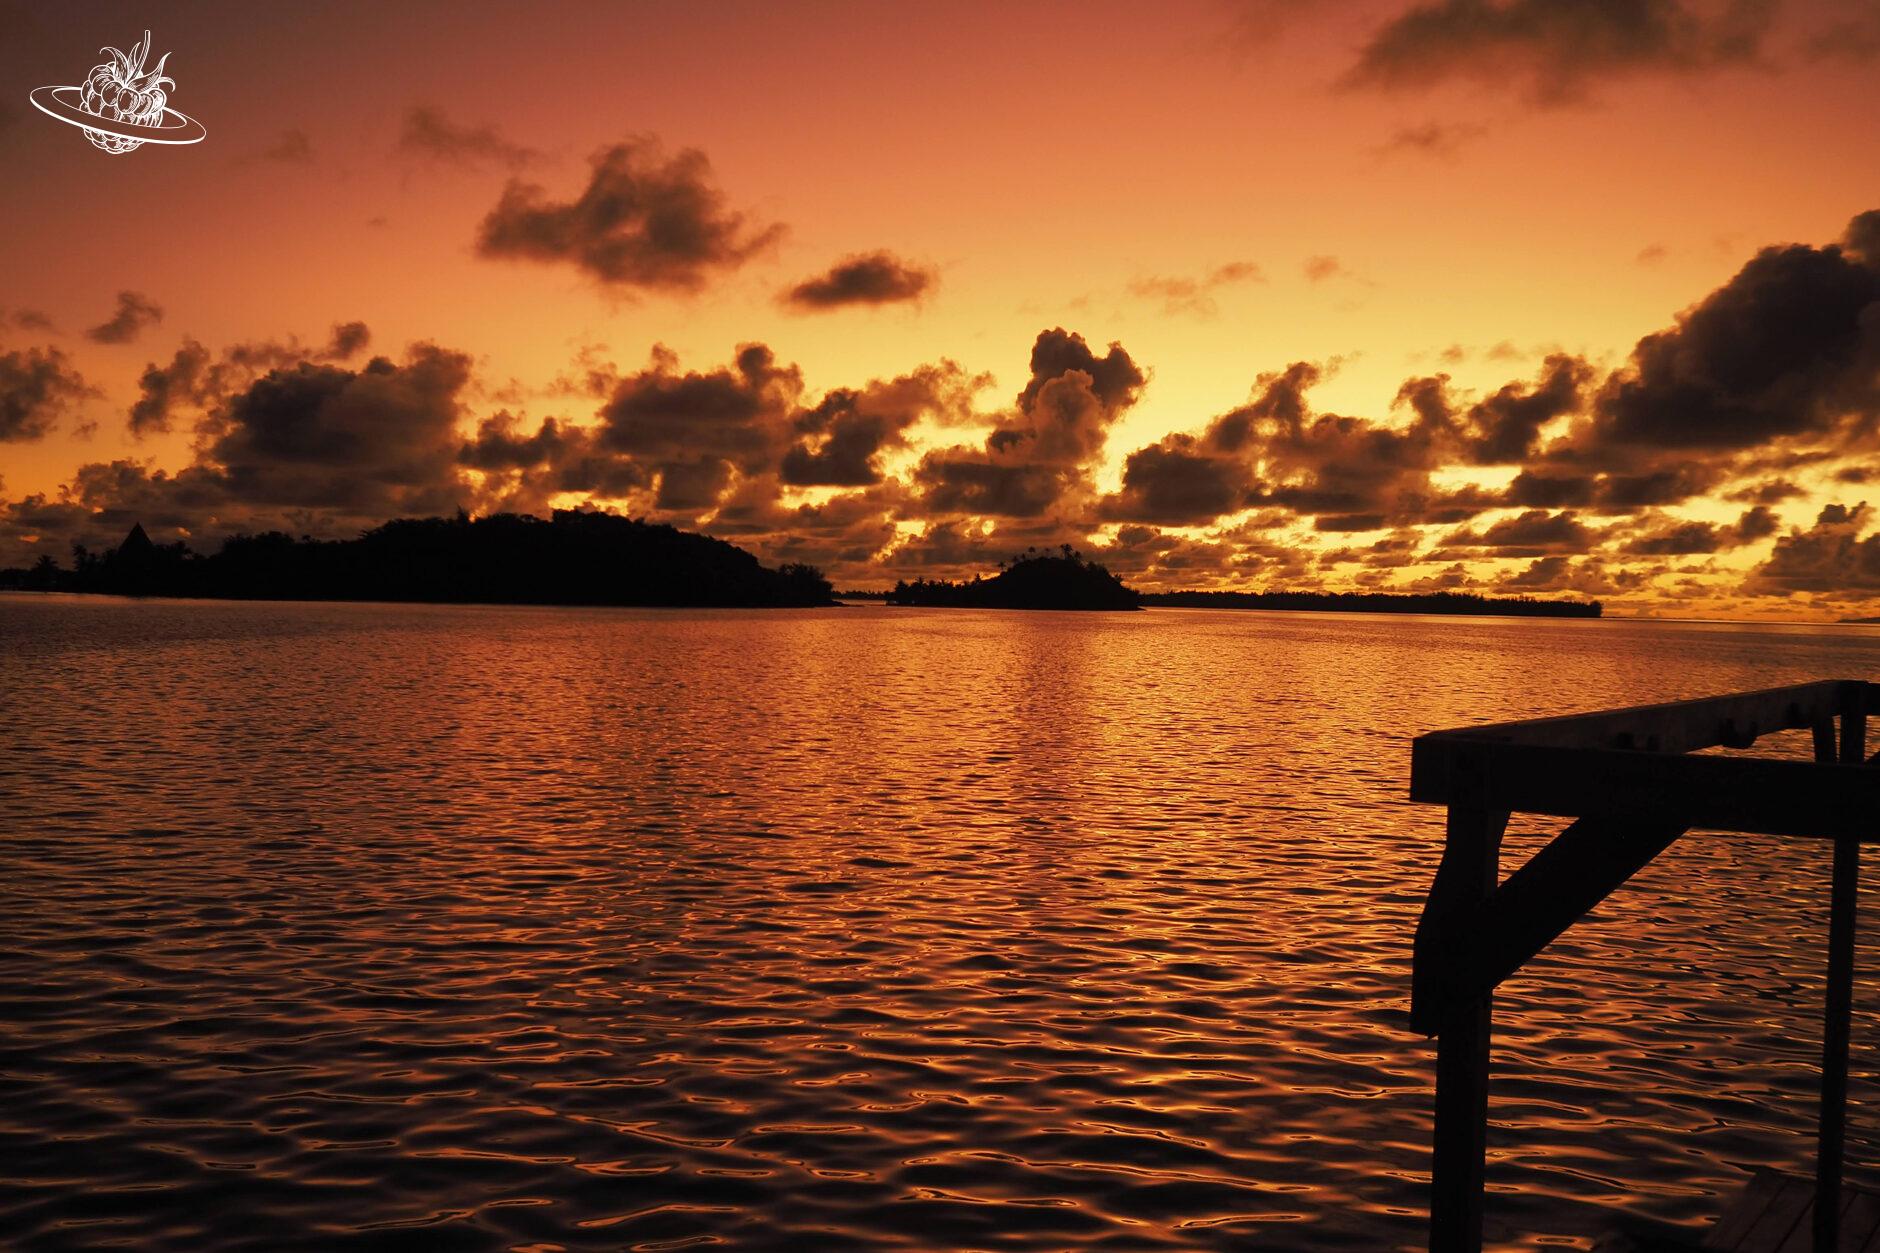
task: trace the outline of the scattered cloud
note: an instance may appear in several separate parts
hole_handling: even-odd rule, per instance
[[[1487,128],[1478,124],[1429,122],[1425,124],[1401,128],[1374,150],[1378,156],[1413,155],[1448,160],[1456,159],[1463,148],[1487,134]]]
[[[1744,590],[1752,594],[1786,596],[1802,593],[1867,596],[1880,593],[1880,534],[1862,534],[1874,523],[1874,512],[1864,501],[1851,507],[1836,503],[1825,505],[1809,529],[1794,528],[1776,539],[1771,555],[1745,581]]]
[[[149,327],[161,321],[163,309],[141,293],[127,290],[118,293],[116,310],[108,320],[87,330],[86,337],[97,343],[115,345],[132,343]]]
[[[483,257],[571,264],[608,289],[620,292],[640,291],[697,292],[716,275],[732,271],[773,247],[785,231],[780,223],[757,228],[741,213],[727,209],[723,193],[713,184],[709,162],[703,152],[688,148],[668,157],[651,138],[637,138],[599,150],[591,157],[588,183],[574,200],[556,201],[539,185],[511,178],[498,203],[483,220],[476,247]]]
[[[1426,90],[1448,81],[1462,80],[1522,94],[1535,105],[1556,106],[1583,101],[1597,82],[1642,74],[1689,75],[1758,63],[1774,12],[1774,0],[1471,0],[1425,0],[1396,15],[1373,34],[1341,82],[1347,88],[1404,91]]]
[[[1302,272],[1309,282],[1318,283],[1337,277],[1348,277],[1350,274],[1338,257],[1330,255],[1315,255],[1306,259],[1302,264]]]
[[[399,155],[428,162],[460,166],[491,165],[519,169],[540,159],[541,153],[508,139],[492,124],[474,125],[455,122],[436,106],[421,105],[412,107],[406,114],[394,149]]]
[[[1266,282],[1259,264],[1249,261],[1237,261],[1223,264],[1198,277],[1176,276],[1154,276],[1139,278],[1129,284],[1130,295],[1160,301],[1164,314],[1175,315],[1186,313],[1205,318],[1217,317],[1219,308],[1215,293],[1225,287],[1241,284]]]
[[[45,437],[77,401],[96,394],[58,348],[33,348],[0,353],[0,442],[30,442]]]
[[[937,285],[938,275],[933,269],[904,261],[884,249],[845,257],[824,272],[790,287],[779,298],[784,304],[801,311],[824,311],[856,305],[871,306],[919,301]]]

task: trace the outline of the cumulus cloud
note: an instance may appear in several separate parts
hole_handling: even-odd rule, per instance
[[[145,329],[158,323],[163,318],[163,309],[141,293],[127,290],[118,293],[116,310],[108,320],[86,331],[87,337],[97,343],[115,345],[133,343]]]
[[[1774,13],[1772,0],[1468,0],[1427,0],[1394,17],[1374,33],[1341,83],[1346,87],[1395,91],[1422,90],[1456,79],[1522,93],[1535,104],[1551,107],[1584,99],[1597,81],[1651,73],[1688,75],[1757,62]]]
[[[1681,317],[1676,327],[1641,340],[1632,354],[1631,369],[1614,376],[1599,398],[1599,423],[1593,434],[1603,445],[1728,451],[1758,446],[1777,439],[1831,434],[1854,413],[1873,410],[1880,388],[1880,269],[1837,247],[1791,246],[1763,250],[1724,286]]]
[[[370,330],[362,321],[335,324],[325,350],[311,351],[291,342],[256,341],[231,345],[217,359],[196,340],[186,338],[167,364],[148,363],[139,378],[139,394],[128,412],[127,428],[136,439],[171,430],[175,414],[187,409],[206,410],[254,380],[262,372],[311,360],[341,362],[353,358],[370,343]]]
[[[215,400],[197,424],[192,461],[173,473],[130,458],[82,465],[55,501],[41,494],[0,506],[0,544],[18,556],[47,551],[60,555],[71,542],[114,544],[138,521],[160,542],[186,536],[199,547],[236,532],[280,529],[326,536],[349,535],[396,516],[448,513],[473,497],[460,468],[462,397],[471,370],[469,357],[428,344],[416,344],[401,363],[377,356],[356,370],[305,355],[294,363],[274,366]],[[231,348],[215,358],[206,371],[239,355]]]
[[[1306,393],[1324,377],[1320,366],[1302,362],[1259,378],[1250,403],[1215,419],[1200,434],[1174,433],[1125,457],[1121,492],[1101,502],[1105,518],[1175,525],[1204,525],[1245,508],[1264,505],[1311,519],[1315,531],[1345,533],[1410,523],[1461,521],[1497,503],[1479,488],[1438,488],[1430,474],[1456,457],[1466,443],[1437,378],[1427,388],[1407,387],[1409,422],[1391,425],[1359,417],[1314,412]]]
[[[608,289],[697,292],[715,275],[732,271],[775,245],[785,229],[779,224],[757,227],[742,213],[728,209],[703,152],[688,147],[668,157],[651,138],[635,138],[597,151],[590,159],[589,182],[573,200],[553,200],[542,186],[513,178],[481,225],[476,246],[482,257],[571,264]]]
[[[461,166],[494,165],[518,169],[540,159],[536,150],[509,140],[492,124],[472,125],[454,121],[436,106],[420,105],[411,108],[405,115],[394,151],[403,156],[431,162]]]
[[[0,442],[29,442],[45,437],[77,401],[95,394],[62,351],[48,347],[16,350],[0,353]]]
[[[1871,596],[1880,592],[1880,534],[1861,535],[1874,521],[1874,512],[1864,501],[1851,507],[1836,503],[1825,505],[1809,529],[1794,528],[1776,539],[1770,558],[1751,573],[1744,590],[1761,595],[1793,595],[1799,593],[1823,593],[1833,596]]]
[[[1018,396],[1015,411],[998,422],[979,447],[964,445],[927,452],[913,471],[923,512],[929,516],[968,515],[1034,520],[1080,504],[1093,493],[1091,473],[1104,448],[1109,429],[1137,399],[1148,378],[1121,345],[1113,343],[1100,358],[1080,335],[1057,328],[1040,333],[1033,345],[1029,380]]]
[[[942,362],[887,381],[874,381],[861,388],[838,388],[826,394],[818,404],[799,413],[792,423],[799,438],[785,453],[779,466],[783,483],[794,486],[867,487],[884,481],[883,453],[909,448],[908,432],[924,418],[949,426],[970,413],[972,397],[985,380],[969,376],[954,362]]]
[[[930,268],[903,261],[886,250],[853,255],[834,263],[827,271],[798,283],[785,291],[780,298],[784,304],[802,311],[824,311],[854,305],[872,306],[918,301],[938,283],[938,274]]]

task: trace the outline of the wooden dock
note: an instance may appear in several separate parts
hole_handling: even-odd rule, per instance
[[[1412,746],[1411,800],[1448,807],[1446,846],[1414,939],[1411,1025],[1437,1041],[1429,1249],[1434,1253],[1479,1253],[1482,1243],[1494,989],[1692,828],[1814,839],[1830,854],[1830,899],[1815,1179],[1758,1176],[1703,1247],[1741,1250],[1880,1251],[1880,1201],[1842,1187],[1847,1075],[1861,843],[1880,843],[1880,755],[1865,751],[1867,715],[1880,712],[1880,683],[1834,680],[1690,701],[1434,732],[1417,737]],[[1501,839],[1512,812],[1572,818],[1565,830],[1504,879],[1500,873]],[[1815,761],[1703,755],[1704,748],[1750,748],[1762,736],[1791,728],[1812,731]]]
[[[1765,1170],[1758,1172],[1704,1240],[1701,1248],[1739,1253],[1807,1253],[1813,1246],[1815,1180]],[[1880,1195],[1842,1185],[1837,1253],[1880,1253]]]

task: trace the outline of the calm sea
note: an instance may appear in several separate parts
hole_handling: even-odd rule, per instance
[[[27,1249],[1213,1250],[1414,1248],[1422,1238],[1431,1051],[1404,1028],[1410,935],[1441,844],[1442,813],[1405,802],[1410,736],[1440,727],[1880,671],[1880,633],[1868,629],[1158,611],[1113,616],[846,608],[792,613],[148,602],[0,597],[0,1246]],[[1491,1131],[1490,1234],[1503,1245],[1586,1248],[1618,1211],[1698,1225],[1758,1166],[1809,1168],[1828,859],[1816,844],[1691,834],[1503,991]],[[1849,1155],[1856,1181],[1880,1183],[1873,958],[1865,951],[1857,1000]],[[1509,867],[1549,828],[1518,820]]]

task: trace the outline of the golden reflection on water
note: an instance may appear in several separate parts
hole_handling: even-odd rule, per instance
[[[1109,617],[867,609],[774,613],[203,604],[0,597],[0,701],[10,716],[0,776],[0,1141],[0,1235],[27,1248],[127,1244],[139,1248],[1390,1249],[1421,1241],[1430,1049],[1403,1029],[1410,935],[1440,842],[1441,814],[1405,803],[1408,737],[1431,728],[1873,672],[1880,638],[1865,630],[1160,612]],[[1823,849],[1741,837],[1688,837],[1500,994],[1490,1232],[1500,1244],[1587,1247],[1616,1210],[1698,1225],[1755,1165],[1803,1168],[1810,1153],[1826,870]],[[1874,1183],[1872,1004],[1858,997],[1850,1136],[1853,1178]],[[1552,828],[1517,820],[1507,867]]]

